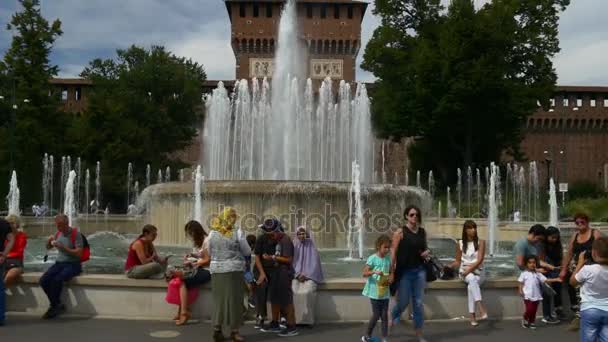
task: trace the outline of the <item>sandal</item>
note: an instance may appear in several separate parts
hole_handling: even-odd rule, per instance
[[[191,313],[190,312],[186,312],[182,314],[181,313],[179,320],[177,320],[175,324],[178,326],[185,325],[191,317]]]
[[[232,332],[230,337],[232,341],[233,342],[243,342],[245,341],[243,337],[237,332]]]

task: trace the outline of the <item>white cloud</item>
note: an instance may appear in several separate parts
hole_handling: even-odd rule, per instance
[[[235,59],[228,39],[223,39],[219,38],[213,39],[203,39],[199,36],[195,35],[193,36],[172,44],[168,46],[171,51],[177,55],[191,58],[203,65],[207,74],[207,79],[224,80],[230,80],[235,78]]]

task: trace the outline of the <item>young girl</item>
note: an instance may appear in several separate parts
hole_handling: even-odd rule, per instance
[[[522,327],[536,330],[535,319],[539,303],[542,299],[542,289],[543,283],[561,282],[561,278],[551,279],[547,279],[543,274],[536,271],[538,261],[536,256],[526,256],[524,260],[526,268],[521,274],[518,279],[519,285],[519,293],[524,299],[525,311],[522,322]]]
[[[388,331],[388,312],[390,291],[389,290],[389,278],[391,266],[391,260],[389,252],[391,244],[391,239],[385,235],[381,235],[376,242],[376,248],[377,252],[368,258],[362,276],[368,279],[363,290],[363,295],[370,298],[373,313],[370,319],[366,335],[362,336],[361,341],[366,342],[372,340],[371,335],[379,318],[382,320],[382,331],[383,341],[386,342]]]

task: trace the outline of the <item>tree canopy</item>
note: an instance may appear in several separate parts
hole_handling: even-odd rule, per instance
[[[372,72],[379,79],[373,92],[374,125],[381,136],[397,138],[405,136],[419,137],[409,151],[412,168],[425,170],[434,169],[445,182],[455,177],[455,168],[498,160],[505,151],[518,159],[525,158],[519,151],[524,121],[541,105],[547,106],[557,79],[551,59],[559,52],[558,31],[559,13],[569,4],[569,0],[495,0],[476,10],[472,0],[452,0],[447,8],[442,7],[440,0],[376,0],[375,14],[380,15],[381,23],[366,48],[362,68]]]
[[[153,46],[149,50],[135,45],[125,50],[117,50],[117,58],[108,60],[94,59],[82,72],[80,76],[93,81],[94,86],[88,98],[88,109],[81,119],[76,139],[81,155],[89,162],[100,160],[103,166],[104,196],[113,202],[113,207],[124,207],[127,203],[122,199],[126,188],[127,163],[132,162],[141,177],[148,162],[155,169],[171,165],[173,170],[184,165],[172,157],[172,153],[189,146],[196,134],[196,128],[202,118],[203,107],[201,89],[206,76],[203,67],[197,63],[185,58],[176,56],[161,46]]]
[[[8,181],[12,169],[17,169],[23,202],[31,203],[39,200],[41,196],[41,158],[46,151],[60,151],[65,149],[66,141],[64,137],[70,116],[57,110],[59,102],[56,94],[52,94],[49,79],[57,74],[59,68],[49,62],[49,55],[54,42],[62,33],[60,20],[49,23],[41,14],[38,0],[19,0],[22,10],[13,15],[5,29],[14,31],[10,48],[6,51],[0,64],[0,94],[3,98],[0,102],[0,152],[0,194],[6,194],[8,190]]]

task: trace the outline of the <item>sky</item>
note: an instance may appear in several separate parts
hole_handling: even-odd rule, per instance
[[[235,60],[230,45],[230,24],[223,0],[41,0],[43,14],[49,21],[59,18],[62,22],[63,35],[56,41],[51,57],[51,62],[60,67],[59,77],[76,77],[93,58],[112,58],[117,48],[125,48],[133,44],[148,47],[152,45],[164,45],[177,55],[188,57],[204,65],[208,79],[224,80],[234,78]],[[608,86],[608,66],[603,61],[608,60],[608,21],[604,19],[608,10],[608,0],[571,0],[571,4],[560,18],[560,43],[562,50],[556,57],[554,63],[558,76],[558,85],[599,85]],[[10,44],[12,33],[6,30],[6,24],[19,5],[16,0],[0,0],[0,55],[4,55]],[[372,14],[372,3],[363,22],[362,43],[367,43],[380,20]],[[374,81],[374,75],[357,68],[357,81]],[[358,60],[360,65],[364,49],[361,50]],[[475,0],[478,4],[488,0]]]

